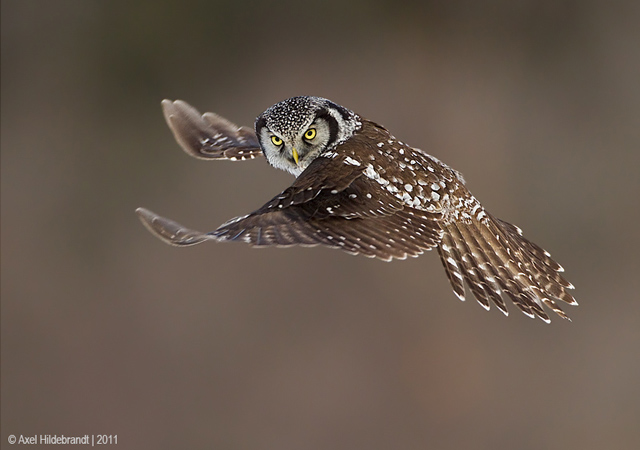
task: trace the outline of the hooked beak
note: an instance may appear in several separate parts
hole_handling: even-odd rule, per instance
[[[292,155],[294,160],[297,166],[298,164],[299,166],[299,156],[297,151],[293,146],[292,149]]]

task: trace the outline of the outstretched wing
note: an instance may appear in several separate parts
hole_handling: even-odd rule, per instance
[[[155,236],[164,242],[171,245],[178,246],[187,246],[194,245],[213,238],[207,234],[194,230],[189,229],[178,223],[157,214],[145,208],[137,208],[136,213],[145,227]]]
[[[202,115],[192,106],[182,100],[163,100],[162,105],[164,116],[176,139],[185,152],[194,157],[201,159],[215,159],[240,160],[253,159],[262,155],[261,149],[254,130],[247,127],[239,127],[226,119],[216,114],[208,112]]]
[[[563,269],[547,252],[525,238],[519,228],[485,213],[484,221],[470,216],[466,220],[454,221],[443,221],[444,236],[438,248],[442,262],[455,293],[461,300],[465,298],[464,284],[466,283],[479,303],[487,310],[493,302],[503,313],[508,314],[504,299],[511,299],[520,310],[531,318],[538,317],[547,323],[551,321],[542,305],[546,306],[565,319],[569,319],[558,305],[557,300],[572,305],[578,304],[568,291],[574,287],[560,273]]]
[[[173,245],[193,245],[207,240],[226,241],[241,241],[256,246],[322,245],[352,253],[388,260],[416,256],[436,246],[442,237],[442,231],[440,227],[441,213],[420,211],[407,206],[362,175],[362,168],[343,163],[341,158],[327,158],[320,156],[294,181],[293,185],[251,214],[233,219],[209,233],[202,233],[189,229],[142,208],[137,211],[145,226],[162,240]]]

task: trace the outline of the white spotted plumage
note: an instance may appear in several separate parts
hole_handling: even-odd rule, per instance
[[[461,174],[434,157],[397,139],[384,128],[331,101],[317,97],[293,97],[269,108],[256,119],[255,132],[235,125],[214,113],[201,114],[184,102],[163,101],[165,116],[179,144],[190,155],[204,159],[248,160],[263,154],[270,164],[297,176],[292,185],[253,213],[228,221],[210,233],[199,233],[141,208],[137,212],[148,229],[168,243],[181,246],[197,244],[206,240],[225,241],[243,241],[255,246],[324,245],[351,253],[388,260],[417,256],[436,246],[455,295],[465,300],[465,284],[485,310],[493,304],[507,315],[505,299],[510,299],[527,315],[549,321],[545,307],[566,318],[556,301],[577,304],[568,291],[574,287],[560,275],[563,270],[547,252],[524,238],[520,229],[489,214],[468,190]]]

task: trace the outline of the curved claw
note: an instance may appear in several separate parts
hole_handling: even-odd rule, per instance
[[[160,216],[151,211],[144,208],[137,208],[136,212],[144,226],[155,236],[166,243],[175,246],[188,246],[198,244],[207,240],[215,240],[214,237],[201,232],[189,229],[178,223],[166,218]]]

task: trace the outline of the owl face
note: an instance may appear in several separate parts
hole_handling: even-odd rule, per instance
[[[272,166],[289,172],[297,176],[301,174],[320,153],[329,150],[348,139],[361,126],[359,118],[356,114],[326,99],[306,96],[304,97],[294,97],[273,105],[257,118],[255,128],[262,150],[267,159]]]

